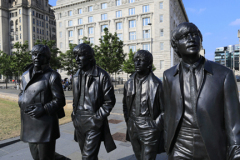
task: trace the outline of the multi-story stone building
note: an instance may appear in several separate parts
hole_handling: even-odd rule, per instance
[[[66,52],[69,48],[69,43],[77,44],[82,43],[82,39],[84,36],[89,38],[90,42],[96,45],[99,45],[99,38],[104,35],[103,29],[107,26],[111,33],[116,32],[118,36],[124,43],[124,52],[129,54],[129,50],[137,51],[137,49],[143,49],[151,51],[154,59],[153,62],[156,68],[155,74],[161,78],[164,70],[168,69],[179,61],[178,57],[175,55],[170,43],[171,34],[175,27],[180,23],[189,21],[182,0],[76,0],[72,1],[66,0],[57,0],[57,5],[52,8],[55,12],[57,31],[57,37],[58,41],[57,46],[62,52]],[[123,78],[126,79],[128,75],[122,74]],[[63,72],[61,77],[65,77]]]
[[[56,29],[55,24],[56,26],[55,17],[53,11],[50,7],[48,0],[0,0],[0,50],[6,53],[11,54],[13,50],[14,52],[13,45],[17,42],[23,43],[28,40],[29,49],[31,49],[37,39],[44,40],[42,39],[49,40],[56,40]],[[3,79],[3,75],[0,78]]]

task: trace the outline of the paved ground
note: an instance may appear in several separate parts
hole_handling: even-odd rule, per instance
[[[117,88],[121,88],[123,86],[119,86],[115,88],[116,98],[116,104],[110,116],[108,117],[110,126],[111,133],[117,146],[117,149],[109,153],[106,152],[105,148],[103,143],[102,143],[99,154],[99,159],[102,160],[136,160],[136,159],[132,150],[132,147],[130,143],[125,141],[124,140],[126,130],[126,126],[124,120],[122,110],[122,94],[119,94]],[[56,152],[67,157],[72,160],[81,160],[81,155],[78,144],[73,140],[73,133],[74,129],[71,121],[70,123],[65,124],[60,126],[61,137],[57,140],[56,147]],[[0,141],[0,160],[31,160],[30,150],[29,152],[28,144],[19,141],[19,136],[14,138]],[[0,97],[4,97],[12,100],[17,99],[17,95],[19,91],[11,89],[0,89]],[[157,156],[157,160],[167,160],[167,155],[164,153]],[[66,99],[72,100],[72,92],[68,91],[64,93],[66,94]]]

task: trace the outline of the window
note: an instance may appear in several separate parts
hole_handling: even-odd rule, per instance
[[[44,35],[44,30],[42,30],[42,34]]]
[[[35,24],[35,19],[33,17],[33,24]]]
[[[19,36],[21,40],[22,38],[21,33]]]
[[[117,36],[119,39],[120,40],[124,41],[123,40],[123,35],[124,34],[120,33],[118,34],[117,35]]]
[[[33,10],[32,13],[33,17],[35,14],[35,12]]]
[[[122,11],[116,11],[116,18],[121,17],[122,17]]]
[[[82,14],[82,9],[78,9],[78,14]]]
[[[19,23],[21,23],[21,17],[19,17]]]
[[[93,17],[91,16],[92,17],[88,17],[88,21],[89,23],[93,22]]]
[[[107,20],[107,14],[101,14],[101,20]]]
[[[33,34],[33,40],[35,40],[35,34]]]
[[[162,42],[160,42],[160,50],[164,50],[164,43]]]
[[[129,32],[129,40],[135,40],[136,38],[136,32]]]
[[[48,23],[46,23],[46,28],[48,28]]]
[[[89,12],[92,12],[93,11],[93,7],[91,6],[89,6],[88,9]]]
[[[120,6],[121,4],[121,0],[116,0],[116,6]]]
[[[41,33],[41,28],[40,30],[40,35]]]
[[[33,32],[35,32],[35,27],[33,27]]]
[[[135,13],[135,8],[130,8],[129,11],[129,15],[134,15]]]
[[[143,38],[145,39],[150,38],[150,30],[143,30]]]
[[[160,22],[163,22],[163,15],[160,15]]]
[[[135,45],[131,45],[130,47],[129,45],[129,52],[130,50],[131,48],[132,50],[132,52],[136,52],[136,46]]]
[[[42,22],[42,27],[44,27],[44,22]]]
[[[37,19],[36,23],[37,21],[36,25],[38,26],[39,25],[39,21]]]
[[[94,38],[92,37],[89,39],[91,44],[94,44]]]
[[[122,22],[118,22],[117,24],[116,22],[116,30],[121,30],[122,28]]]
[[[101,9],[106,9],[107,7],[107,3],[102,3],[101,5]]]
[[[149,5],[145,5],[144,7],[143,5],[143,13],[149,12]]]
[[[47,34],[48,36],[48,32],[47,30]]]
[[[59,32],[59,36],[61,39],[62,35],[62,32]]]
[[[78,34],[82,36],[83,34],[83,29],[78,29]]]
[[[60,43],[60,48],[62,48],[63,47],[63,43],[61,41]]]
[[[39,33],[39,29],[37,27],[37,33]]]
[[[19,26],[19,30],[21,31],[21,26]]]
[[[134,0],[129,0],[129,3],[134,3],[136,1]]]
[[[92,34],[94,33],[93,28],[94,27],[90,27],[88,28],[89,32],[87,33]]]
[[[129,28],[135,28],[136,26],[136,20],[130,20],[129,23]]]
[[[69,44],[73,44],[73,40],[69,40]]]
[[[73,37],[73,31],[71,31],[73,30],[69,31],[69,37]]]
[[[143,18],[143,26],[147,26],[148,24],[149,22],[150,24],[150,18]]]
[[[78,40],[78,44],[80,44],[84,42],[82,41],[84,40],[80,39]]]
[[[160,29],[160,37],[163,37],[164,33],[164,30],[162,29]]]
[[[46,16],[46,21],[48,21],[48,16]]]
[[[18,35],[16,35],[16,40],[18,40]]]
[[[163,2],[160,2],[160,9],[163,9]]]
[[[71,20],[69,21],[68,22],[68,26],[72,26],[72,20]]]
[[[21,9],[19,9],[19,15],[21,15]]]
[[[107,26],[109,25],[101,25],[101,32],[104,32],[104,29],[109,27]]]
[[[72,11],[68,11],[68,16],[72,16]]]
[[[81,25],[82,23],[82,18],[78,19],[78,24]]]
[[[143,44],[143,50],[147,50],[150,51],[150,44],[148,42],[147,44]]]
[[[59,26],[61,29],[62,25],[62,22],[59,22]]]
[[[59,13],[59,18],[63,17],[62,16],[62,13]]]
[[[160,60],[160,70],[164,69],[164,60]]]

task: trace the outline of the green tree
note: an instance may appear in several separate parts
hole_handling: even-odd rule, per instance
[[[7,87],[8,77],[12,75],[12,71],[13,65],[12,67],[13,62],[13,58],[12,56],[7,54],[2,51],[0,51],[0,74],[5,75],[6,79],[5,78],[6,85],[6,89]]]
[[[14,45],[14,48],[17,50],[12,53],[12,63],[11,67],[12,71],[14,74],[15,76],[16,74],[19,79],[19,76],[25,71],[25,67],[31,63],[32,62],[31,59],[30,51],[28,49],[28,41],[25,41],[24,44],[22,44],[18,42],[17,41]]]
[[[116,33],[112,34],[113,33],[109,33],[108,28],[105,28],[104,30],[104,34],[103,38],[99,38],[100,46],[95,45],[94,49],[95,51],[95,57],[97,65],[98,65],[104,69],[109,73],[111,74],[115,73],[119,73],[120,70],[125,59],[125,55],[126,56],[123,51],[123,41],[119,40]]]
[[[77,72],[78,68],[78,67],[76,63],[75,57],[73,53],[73,48],[77,45],[75,44],[71,44],[70,42],[69,47],[70,48],[67,52],[66,50],[66,53],[61,53],[60,56],[62,57],[62,61],[61,61],[63,68],[63,70],[67,71],[67,75],[73,75]]]
[[[128,59],[124,61],[122,68],[122,70],[128,74],[133,74],[135,71],[134,62],[134,58],[133,60],[134,56],[135,52],[134,54],[131,48],[130,51],[128,55]]]
[[[46,45],[48,46],[51,52],[51,54],[50,65],[53,70],[55,70],[59,69],[63,67],[61,63],[62,61],[62,57],[58,55],[62,54],[61,53],[61,50],[60,52],[59,48],[56,47],[56,41],[54,40],[46,41],[48,40],[41,40],[43,41],[37,40],[35,43],[35,45],[41,44]]]

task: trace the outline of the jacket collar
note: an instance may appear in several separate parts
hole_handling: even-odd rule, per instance
[[[204,70],[209,73],[212,74],[213,74],[211,62],[206,59],[207,58],[202,57],[204,60]],[[179,73],[179,69],[181,66],[180,67],[181,63],[179,63],[179,64],[175,66],[174,73],[173,75],[175,76]]]
[[[92,71],[88,71],[88,76],[92,76],[95,77],[99,76],[98,68],[95,64],[92,69],[90,70]],[[81,71],[79,68],[78,70],[74,76],[74,77],[78,77],[78,76]]]

